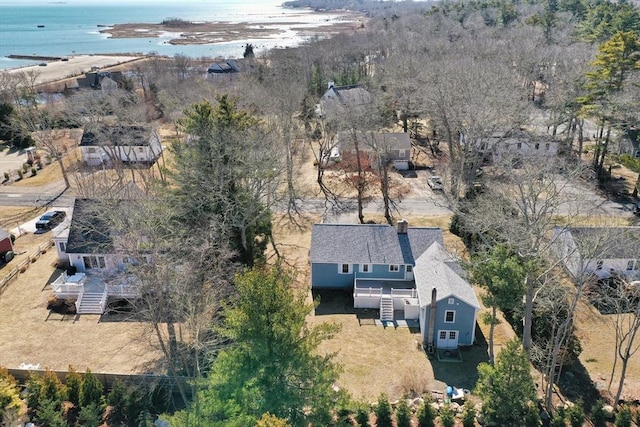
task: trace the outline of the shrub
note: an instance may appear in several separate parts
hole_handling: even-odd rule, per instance
[[[432,401],[429,394],[422,404],[418,409],[417,413],[418,427],[433,427],[435,422],[436,414],[434,409],[431,403]]]
[[[534,403],[528,406],[527,411],[525,415],[524,424],[527,427],[538,427],[541,425],[541,421],[540,412],[538,408]]]
[[[80,395],[80,391],[82,383],[82,377],[74,368],[70,366],[69,371],[66,376],[65,381],[67,389],[67,397],[68,401],[72,403],[78,408],[80,401],[79,399]]]
[[[572,427],[582,427],[585,420],[585,415],[582,402],[578,401],[571,407],[567,411],[567,415],[570,423]]]
[[[395,411],[396,423],[396,427],[411,427],[411,411],[407,403],[407,397],[403,396],[397,406]]]
[[[99,381],[95,375],[93,375],[89,369],[87,369],[81,386],[80,393],[80,406],[83,407],[88,406],[93,404],[98,406],[102,405],[103,395],[103,384]]]
[[[56,374],[52,371],[47,369],[41,379],[42,387],[41,391],[42,393],[41,399],[54,402],[56,405],[61,406],[63,401],[67,400],[67,390],[65,385],[60,380]]]
[[[370,408],[368,404],[363,403],[356,406],[354,418],[359,427],[367,427],[369,422]]]
[[[382,393],[378,399],[378,401],[374,411],[377,419],[376,424],[377,427],[392,427],[392,418],[391,407],[387,397],[385,393]]]
[[[632,423],[632,418],[631,409],[627,406],[622,406],[619,410],[616,417],[615,422],[615,427],[631,427]]]
[[[36,176],[37,174],[37,168],[33,167],[31,169],[31,176]]]
[[[43,400],[40,404],[40,408],[37,412],[35,418],[38,424],[42,426],[53,427],[67,427],[67,423],[63,420],[63,412],[61,404],[48,400]]]
[[[462,421],[463,427],[474,427],[475,425],[475,420],[476,412],[471,403],[472,402],[467,402],[469,403],[464,405],[464,411],[462,415]]]
[[[21,170],[17,170],[17,173],[19,177],[19,179],[22,179],[24,175],[24,172]]]
[[[102,407],[98,404],[93,403],[82,407],[79,413],[77,425],[82,426],[100,426],[102,423]]]
[[[10,174],[8,172],[4,172],[4,180],[7,181],[10,179]]]
[[[6,368],[0,367],[0,425],[6,425],[2,423],[6,421],[8,425],[12,425],[12,420],[15,420],[19,415],[22,403],[20,397],[20,391],[17,380],[12,376],[11,376]]]
[[[111,408],[109,414],[109,424],[118,425],[126,421],[126,405],[127,391],[123,382],[116,378],[111,389],[111,390],[107,396],[107,403]]]
[[[441,408],[439,416],[440,422],[440,424],[444,427],[454,427],[455,423],[455,418],[454,413],[450,406],[451,405],[445,405],[445,406]]]
[[[22,170],[25,174],[26,173],[30,166],[28,163],[24,163],[22,166]]]

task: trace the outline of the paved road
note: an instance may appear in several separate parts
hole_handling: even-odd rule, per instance
[[[73,204],[74,196],[65,192],[64,183],[60,181],[45,186],[35,187],[0,186],[0,206],[50,206],[53,204],[64,207],[71,207]]]

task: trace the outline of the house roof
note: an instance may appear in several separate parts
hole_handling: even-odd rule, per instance
[[[103,214],[105,208],[101,201],[90,199],[76,199],[74,203],[73,214],[69,230],[69,235],[66,247],[66,253],[78,253],[97,254],[114,253],[115,249],[111,233],[111,229],[108,222]]]
[[[151,135],[151,129],[141,126],[115,126],[113,127],[104,127],[100,130],[96,132],[92,131],[84,131],[79,146],[100,146],[104,145],[123,146],[148,146]]]
[[[84,77],[80,77],[76,79],[77,87],[82,88],[93,88],[95,89],[100,87],[103,80],[108,79],[116,83],[120,82],[124,80],[124,74],[120,71],[96,71],[85,73]]]
[[[358,138],[359,143],[359,150],[367,151],[371,150],[375,147],[379,148],[383,151],[398,150],[411,150],[411,141],[408,133],[389,133],[368,131],[366,132],[359,131],[354,135],[349,131],[342,131],[338,133],[338,142],[342,150],[354,150],[354,145],[353,140],[354,136]]]
[[[322,97],[323,101],[334,100],[338,101],[343,105],[362,105],[371,101],[371,95],[362,85],[356,84],[357,85],[337,86],[333,86],[328,89]]]
[[[640,227],[628,226],[630,227],[574,227],[566,229],[571,235],[581,256],[590,259],[596,258],[601,259],[636,259],[640,258]]]
[[[421,304],[428,305],[432,304],[432,290],[436,287],[436,301],[440,301],[449,297],[455,297],[476,308],[480,308],[476,295],[472,287],[463,277],[464,273],[456,261],[444,248],[439,242],[434,242],[422,255],[418,257],[414,270],[414,279]]]
[[[420,227],[408,227],[406,234],[398,234],[397,228],[389,225],[367,224],[314,224],[312,230],[312,236],[310,254],[311,263],[330,263],[334,264],[346,263],[379,264],[407,264],[414,265],[416,260],[433,242],[443,243],[442,229],[438,228]]]

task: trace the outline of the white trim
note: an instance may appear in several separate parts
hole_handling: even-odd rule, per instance
[[[445,310],[444,321],[444,323],[448,323],[451,324],[455,323],[456,311],[454,310]],[[447,320],[447,314],[449,313],[453,313],[453,319],[450,321]]]
[[[454,305],[455,303],[455,298],[451,297],[449,298],[448,299],[448,305]]]
[[[389,272],[399,272],[400,270],[400,265],[398,264],[390,264],[389,267]],[[395,269],[392,269],[392,267],[395,267]]]
[[[364,264],[360,264],[359,269],[361,273],[372,273],[373,269],[373,265],[368,263]],[[367,267],[367,271],[364,270],[364,267]]]
[[[338,265],[338,273],[341,274],[352,274],[352,264],[346,263],[341,263],[339,264]],[[348,271],[346,272],[344,272],[343,268],[345,265],[348,266]]]

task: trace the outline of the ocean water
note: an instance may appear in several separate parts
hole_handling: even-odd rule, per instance
[[[172,56],[178,54],[194,57],[240,57],[244,51],[244,45],[249,42],[255,46],[257,53],[270,48],[296,45],[303,40],[296,31],[291,29],[291,24],[303,22],[309,25],[326,25],[330,20],[326,15],[305,11],[288,9],[280,7],[282,0],[157,0],[152,3],[138,0],[138,5],[116,0],[111,2],[57,1],[42,2],[7,0],[0,0],[0,69],[31,65],[38,61],[17,60],[6,57],[11,54],[23,55],[66,56],[78,54],[123,53],[151,53]],[[158,23],[167,18],[177,18],[194,21],[249,22],[274,22],[287,30],[284,35],[265,40],[248,40],[204,45],[172,45],[167,43],[171,36],[156,38],[112,39],[98,32],[106,26],[122,23]]]

